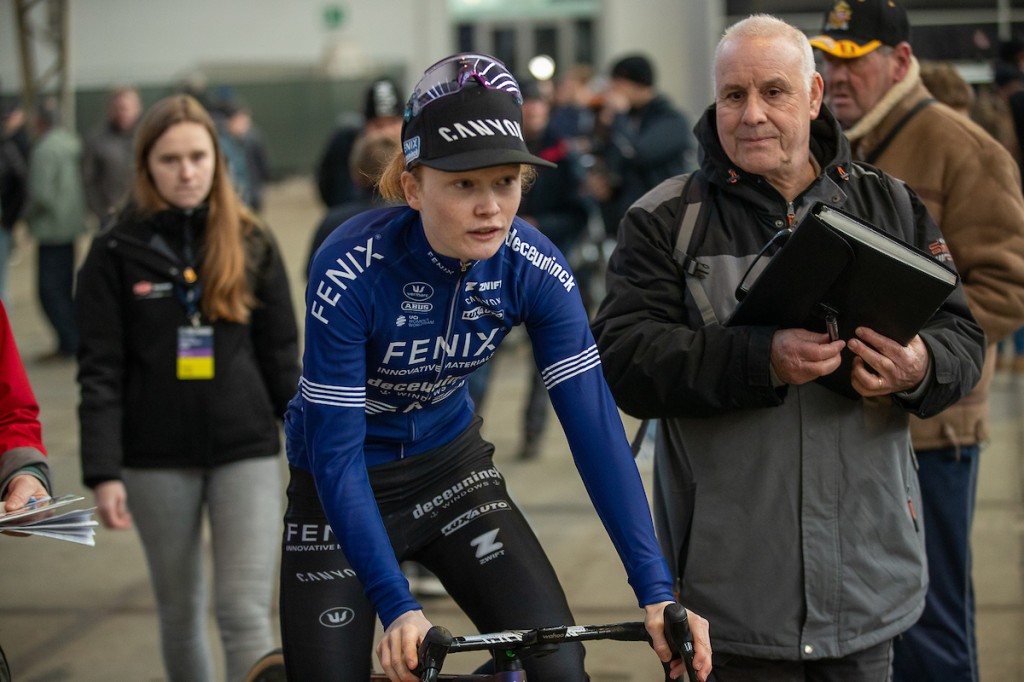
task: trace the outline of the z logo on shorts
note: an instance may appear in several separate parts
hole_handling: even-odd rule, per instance
[[[476,558],[481,560],[481,564],[486,563],[500,555],[504,554],[502,543],[496,539],[500,529],[493,529],[482,534],[473,539],[470,543],[476,550]]]

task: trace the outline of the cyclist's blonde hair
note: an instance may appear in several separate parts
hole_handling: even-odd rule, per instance
[[[384,200],[388,201],[406,203],[406,198],[401,182],[402,173],[407,170],[404,155],[400,149],[384,167],[376,183],[377,189],[380,195]],[[535,167],[529,164],[520,164],[520,178],[523,191],[527,191],[536,179],[537,173]],[[420,165],[414,165],[409,171],[419,180]]]

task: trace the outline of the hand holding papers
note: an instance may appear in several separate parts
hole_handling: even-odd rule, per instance
[[[83,500],[82,496],[64,495],[31,502],[21,508],[10,512],[0,512],[0,533],[22,535],[31,535],[54,538],[91,546],[95,545],[95,527],[99,524],[91,518],[94,508],[55,512],[59,508]]]

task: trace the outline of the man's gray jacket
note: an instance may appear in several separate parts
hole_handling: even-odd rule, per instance
[[[593,324],[605,372],[618,405],[632,416],[661,419],[655,463],[655,517],[663,550],[680,584],[680,601],[709,620],[715,652],[791,660],[844,656],[889,639],[913,624],[923,608],[927,577],[915,463],[908,432],[908,413],[931,416],[967,394],[980,375],[985,340],[959,287],[919,333],[932,356],[928,377],[913,397],[899,394],[880,399],[850,399],[812,382],[801,386],[774,386],[769,366],[773,327],[728,327],[718,323],[704,324],[672,253],[685,203],[683,177],[664,182],[637,202],[624,217],[608,274],[608,294]],[[812,126],[811,150],[821,172],[815,181],[790,204],[763,179],[735,168],[718,143],[713,106],[696,126],[708,188],[702,200],[709,212],[707,230],[695,253],[711,270],[700,282],[721,322],[736,306],[735,287],[761,247],[792,218],[796,227],[816,200],[840,207],[917,246],[948,258],[941,235],[918,198],[909,191],[909,210],[900,211],[896,198],[905,185],[870,166],[853,162],[837,123],[825,107]]]

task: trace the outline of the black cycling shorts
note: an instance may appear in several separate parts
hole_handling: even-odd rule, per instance
[[[492,463],[493,446],[481,438],[479,419],[449,444],[413,457],[369,469],[370,481],[398,561],[415,560],[434,573],[480,632],[541,627],[574,623],[564,592],[532,529],[509,496],[504,480]],[[292,467],[282,547],[280,614],[285,663],[289,680],[366,682],[371,671],[375,614],[358,579],[331,533],[310,474]],[[583,647],[578,643],[560,646],[558,653],[523,661],[530,680],[570,682],[587,680],[583,667]]]

